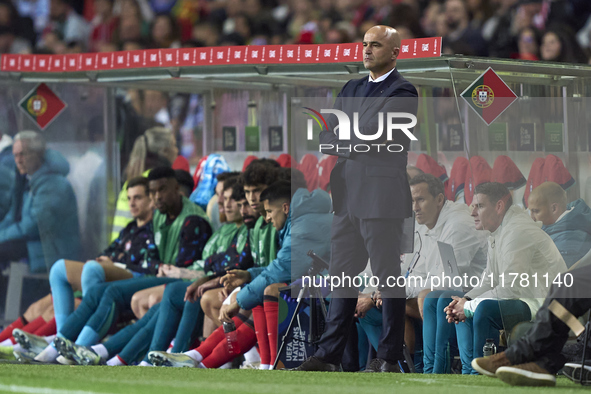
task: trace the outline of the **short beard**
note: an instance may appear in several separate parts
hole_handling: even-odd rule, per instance
[[[246,216],[244,217],[243,218],[244,222],[247,228],[250,229],[254,228],[256,224],[257,219],[253,216]],[[252,220],[248,222],[246,220],[248,219],[252,219]]]

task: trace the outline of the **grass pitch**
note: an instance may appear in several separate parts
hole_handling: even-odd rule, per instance
[[[480,376],[400,374],[371,374],[238,370],[206,370],[181,368],[119,367],[100,366],[96,367],[47,365],[28,365],[0,364],[0,392],[59,394],[125,393],[158,394],[197,393],[236,393],[279,394],[283,393],[324,394],[334,393],[343,394],[379,393],[438,394],[523,394],[577,393],[588,389],[575,384],[563,377],[559,378],[555,388],[511,387],[496,379]]]

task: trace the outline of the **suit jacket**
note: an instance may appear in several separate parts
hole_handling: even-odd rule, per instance
[[[331,174],[331,189],[333,197],[333,207],[337,215],[348,212],[361,219],[386,218],[406,218],[411,216],[411,198],[406,171],[407,155],[410,144],[409,138],[401,131],[395,129],[391,141],[386,141],[386,112],[403,112],[417,114],[418,94],[414,86],[394,70],[382,84],[369,97],[364,98],[368,77],[349,81],[343,88],[336,99],[334,108],[347,113],[353,129],[353,112],[359,112],[359,134],[370,135],[377,133],[379,122],[378,112],[383,112],[383,134],[379,141],[365,141],[360,139],[351,130],[351,141],[339,141],[338,137],[332,132],[338,123],[336,116],[331,115],[327,118],[328,130],[320,133],[320,143],[343,147],[358,144],[372,145],[372,143],[399,144],[404,147],[404,151],[396,153],[387,151],[383,145],[378,153],[375,146],[367,153],[353,152],[343,154],[344,150],[323,150],[324,153],[340,156]],[[409,123],[409,119],[400,119],[401,124]]]

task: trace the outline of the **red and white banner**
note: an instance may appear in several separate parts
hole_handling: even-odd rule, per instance
[[[123,69],[223,65],[250,64],[256,65],[269,64],[316,64],[361,62],[363,57],[363,47],[361,43],[343,44],[291,45],[239,46],[194,48],[139,50],[104,53],[89,53],[66,55],[2,55],[0,70],[6,72],[54,72],[99,71]],[[441,56],[441,37],[402,40],[399,59],[437,57]]]

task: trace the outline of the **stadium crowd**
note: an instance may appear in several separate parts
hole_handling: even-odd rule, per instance
[[[31,266],[53,260],[49,274],[51,294],[37,301],[19,318],[0,332],[0,351],[24,361],[90,365],[130,365],[211,368],[227,368],[237,356],[244,355],[244,368],[271,369],[277,358],[280,290],[306,274],[311,262],[305,253],[312,248],[323,259],[330,260],[331,197],[329,183],[320,179],[317,164],[309,164],[310,156],[298,164],[285,154],[276,160],[248,157],[241,172],[231,172],[223,157],[212,153],[199,165],[194,178],[174,159],[178,152],[170,130],[152,127],[136,139],[117,206],[114,222],[117,229],[110,244],[94,259],[79,263],[79,240],[75,196],[66,176],[70,168],[61,154],[47,147],[40,133],[24,131],[11,138],[5,135],[0,158],[0,169],[10,181],[8,203],[0,213],[0,265],[26,257]],[[435,373],[450,373],[455,354],[460,356],[462,373],[471,374],[517,364],[525,357],[503,358],[491,367],[481,362],[486,342],[492,340],[499,348],[507,345],[501,338],[512,332],[514,326],[548,313],[543,298],[558,291],[552,283],[591,249],[591,210],[582,199],[568,204],[564,187],[554,182],[543,182],[528,195],[529,214],[511,198],[515,184],[494,182],[477,183],[470,206],[460,191],[449,200],[442,179],[415,167],[407,167],[416,228],[414,252],[401,257],[402,273],[426,280],[420,285],[409,283],[406,288],[406,347],[410,357],[401,369]],[[382,327],[380,287],[359,289],[353,347],[348,345],[341,365],[344,371],[362,371],[377,346]],[[442,242],[452,246],[459,274],[483,279],[476,285],[452,286],[433,282],[433,278],[447,272],[437,244]],[[551,280],[500,285],[500,277],[514,273],[540,278],[546,273]],[[549,377],[562,367],[555,362],[551,367],[528,369]],[[235,325],[234,345],[228,344],[223,322]]]
[[[578,63],[587,63],[591,52],[591,4],[584,0],[324,0],[316,2],[310,0],[286,1],[261,0],[20,0],[1,0],[0,5],[0,53],[30,53],[57,54],[162,48],[239,45],[341,43],[359,41],[368,28],[377,24],[386,24],[397,29],[402,39],[439,36],[443,37],[443,52],[449,54]]]

